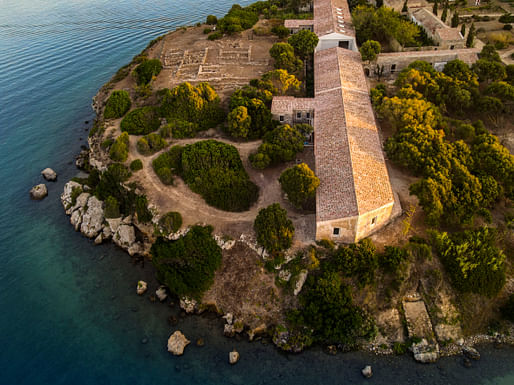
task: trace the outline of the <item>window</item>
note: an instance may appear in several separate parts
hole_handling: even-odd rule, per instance
[[[340,228],[333,228],[333,235],[338,236],[339,236],[340,232]]]
[[[306,114],[306,118],[309,119],[310,119],[310,112],[307,112]]]
[[[279,116],[279,121],[282,122],[284,122],[284,116],[282,115]]]
[[[301,112],[297,112],[296,115],[297,119],[301,119],[302,115],[302,113]]]
[[[349,42],[347,41],[339,41],[338,46],[341,48],[349,49]]]
[[[456,46],[452,45],[450,46],[450,50],[453,50],[455,47]]]
[[[371,221],[371,225],[375,225],[377,222],[377,218],[379,217],[373,217]]]
[[[396,64],[392,64],[391,67],[391,73],[394,73],[396,69]]]

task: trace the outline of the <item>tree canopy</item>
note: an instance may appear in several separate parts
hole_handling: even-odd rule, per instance
[[[129,95],[127,91],[121,90],[114,90],[110,96],[107,101],[104,112],[104,119],[115,119],[123,117],[127,113],[131,106],[131,100]]]
[[[297,208],[303,208],[307,207],[310,201],[314,201],[315,197],[316,191],[320,183],[319,179],[309,167],[306,163],[302,163],[284,171],[281,175],[279,179],[282,189],[287,195],[290,202]]]
[[[306,59],[309,55],[313,54],[314,50],[319,42],[317,35],[309,30],[302,30],[289,37],[288,42],[294,49],[295,51],[301,58]]]
[[[278,203],[276,203],[260,210],[254,222],[254,227],[257,237],[258,244],[265,248],[268,252],[273,253],[279,252],[288,249],[292,244],[292,240],[294,236],[294,227],[291,220],[287,219],[287,211],[281,207]]]

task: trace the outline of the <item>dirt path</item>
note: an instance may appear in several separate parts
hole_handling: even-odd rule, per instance
[[[306,215],[296,210],[287,202],[282,193],[278,179],[284,169],[291,166],[294,162],[261,171],[253,169],[249,164],[248,157],[251,153],[256,151],[262,141],[242,142],[234,142],[218,136],[211,138],[225,143],[233,145],[238,149],[245,168],[251,179],[260,189],[258,201],[246,212],[226,212],[207,205],[201,196],[191,191],[181,178],[176,177],[174,186],[166,186],[159,180],[152,167],[152,161],[161,154],[164,150],[149,157],[144,157],[137,153],[136,144],[138,137],[131,136],[130,161],[137,158],[141,159],[143,163],[143,170],[136,172],[133,179],[141,185],[151,204],[155,206],[160,213],[171,211],[177,211],[182,214],[185,226],[201,223],[212,225],[217,233],[221,233],[236,237],[243,233],[251,233],[254,220],[260,209],[274,203],[279,203],[288,210],[288,214],[296,229],[296,240],[302,243],[314,240],[315,214]],[[173,141],[172,145],[182,145],[191,144],[208,138],[195,138]]]

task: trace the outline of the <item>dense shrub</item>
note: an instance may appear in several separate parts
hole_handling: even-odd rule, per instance
[[[245,107],[250,120],[250,125],[249,130],[245,138],[252,139],[260,138],[273,127],[271,112],[269,108],[273,94],[268,90],[262,89],[252,86],[246,86],[237,90],[232,94],[229,107],[231,111],[239,107]]]
[[[210,28],[204,28],[203,32],[204,34],[208,34],[212,32],[212,29]]]
[[[313,207],[313,205],[308,203],[314,201],[317,189],[320,183],[319,178],[317,178],[313,171],[304,162],[284,171],[281,175],[279,179],[282,189],[287,195],[290,202],[297,208]]]
[[[434,244],[444,265],[450,276],[453,286],[463,292],[471,292],[491,297],[497,294],[502,288],[505,282],[505,254],[494,245],[497,239],[497,231],[492,228],[483,227],[477,230],[469,230],[452,234],[444,233],[434,233]]]
[[[275,95],[295,95],[299,91],[301,83],[294,74],[290,74],[284,69],[278,69],[266,73],[262,76],[262,80],[260,84],[266,85],[271,92]]]
[[[138,221],[142,223],[148,223],[152,220],[153,216],[153,215],[148,208],[148,201],[145,195],[137,195],[135,198],[135,213],[137,216]]]
[[[260,145],[257,153],[250,155],[250,161],[253,167],[259,169],[263,169],[272,165],[293,160],[298,152],[303,151],[303,145],[305,138],[297,129],[286,124],[278,127],[264,136],[263,144]]]
[[[155,172],[163,184],[168,185],[173,184],[173,175],[180,175],[181,171],[181,159],[182,155],[183,147],[177,145],[172,147],[166,152],[165,152],[152,161],[152,166]]]
[[[133,171],[138,171],[142,169],[143,168],[143,164],[141,160],[139,159],[134,159],[130,164],[130,170]]]
[[[372,241],[366,238],[357,243],[351,244],[347,246],[341,246],[336,250],[328,264],[328,269],[341,272],[345,275],[351,277],[356,277],[358,281],[359,286],[363,286],[374,283],[375,275],[375,271],[378,266],[377,257],[375,253],[376,249]]]
[[[274,67],[277,69],[283,69],[291,73],[297,72],[303,68],[303,61],[295,56],[293,45],[292,47],[289,43],[278,42],[280,43],[274,43],[270,50],[270,55],[274,60]]]
[[[216,31],[208,35],[208,40],[213,41],[219,39],[221,39],[223,36],[223,32],[219,31]]]
[[[111,146],[109,151],[109,155],[111,159],[117,162],[125,162],[128,156],[129,140],[129,135],[124,131],[114,142]]]
[[[220,267],[222,255],[221,249],[211,235],[212,231],[212,227],[193,226],[186,235],[175,241],[169,241],[160,236],[151,247],[152,262],[157,270],[157,278],[166,285],[172,293],[178,296],[191,296],[199,299],[203,293],[210,287],[213,282],[215,271]]]
[[[182,217],[180,213],[171,211],[165,214],[159,220],[159,225],[163,230],[165,235],[169,235],[170,233],[174,233],[178,231],[182,224]]]
[[[294,227],[292,221],[287,218],[287,211],[281,207],[278,203],[276,203],[260,210],[254,222],[254,228],[257,238],[257,242],[269,252],[274,253],[288,249],[292,244],[292,240],[294,236]]]
[[[373,319],[360,309],[353,302],[350,288],[344,284],[340,276],[335,272],[327,271],[320,275],[310,274],[300,296],[301,309],[290,316],[294,324],[308,327],[313,330],[313,337],[315,341],[326,343],[340,343],[347,347],[353,347],[359,338],[372,339],[376,334],[376,329]]]
[[[217,24],[218,19],[217,18],[216,16],[212,15],[208,15],[206,18],[206,24],[213,25]]]
[[[289,29],[282,25],[280,25],[272,27],[271,32],[281,39],[283,39],[289,36],[290,32]]]
[[[160,121],[158,111],[155,107],[147,106],[135,109],[128,113],[121,122],[120,126],[121,130],[128,133],[132,135],[145,135],[157,130],[160,125]]]
[[[112,119],[121,118],[129,110],[131,106],[131,102],[130,97],[127,91],[119,90],[115,90],[110,96],[107,101],[106,106],[104,112],[104,119]]]
[[[244,168],[237,150],[234,146],[212,140],[207,140],[188,145],[182,150],[181,165],[181,174],[184,180],[194,192],[199,193],[209,205],[228,211],[245,211],[255,202],[258,196],[258,187],[250,179]]]
[[[289,37],[288,42],[294,49],[294,50],[301,58],[306,59],[308,56],[313,54],[316,47],[318,43],[319,39],[315,33],[308,30],[302,30]]]
[[[244,8],[237,4],[234,4],[226,16],[218,20],[217,24],[218,28],[221,32],[230,34],[240,32],[244,30],[252,28],[257,22],[259,18],[259,12],[249,7]]]
[[[180,120],[193,123],[197,125],[199,129],[206,129],[214,127],[222,121],[224,117],[223,111],[220,106],[220,98],[211,86],[206,83],[200,83],[196,86],[193,86],[189,83],[185,82],[176,87],[171,90],[167,89],[160,91],[160,95],[162,99],[161,112],[164,117],[170,122],[176,120]]]
[[[119,204],[116,198],[109,196],[105,201],[105,207],[104,214],[106,218],[119,218],[120,216]]]
[[[237,138],[247,138],[250,131],[251,125],[251,117],[248,113],[248,109],[243,106],[238,106],[231,111],[228,115],[227,121],[228,125],[227,129],[231,136]]]
[[[162,132],[176,139],[191,138],[195,137],[197,132],[199,128],[198,124],[179,119],[175,119],[162,128]]]
[[[380,255],[379,259],[379,263],[382,268],[386,271],[390,273],[396,273],[401,267],[403,263],[407,261],[409,256],[407,250],[400,247],[392,246],[386,246],[384,252]]]
[[[151,59],[149,60],[144,60],[135,68],[134,72],[136,79],[138,85],[144,85],[149,84],[153,77],[158,75],[162,69],[162,65],[159,59]]]
[[[137,149],[140,154],[145,155],[150,155],[155,153],[161,150],[167,146],[167,142],[157,133],[151,133],[139,139],[137,143]]]

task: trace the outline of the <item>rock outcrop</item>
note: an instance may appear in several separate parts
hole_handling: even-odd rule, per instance
[[[95,238],[103,228],[104,218],[103,202],[99,200],[94,196],[91,196],[87,201],[87,209],[82,217],[82,221],[80,231],[86,236],[90,238]]]
[[[186,297],[184,297],[180,299],[180,308],[184,310],[186,313],[191,314],[195,312],[197,308],[198,305],[196,300]]]
[[[240,358],[240,354],[235,350],[234,350],[230,352],[229,353],[229,363],[233,365],[237,363],[238,362]]]
[[[40,184],[35,186],[30,190],[30,195],[32,199],[36,200],[40,200],[44,198],[48,195],[48,191],[46,185],[44,184]]]
[[[308,275],[308,271],[306,270],[302,270],[299,274],[296,281],[294,291],[294,295],[297,296],[300,292],[301,291],[306,280]]]
[[[160,286],[156,291],[155,293],[158,299],[162,302],[166,300],[168,296],[166,291],[166,287],[164,286]]]
[[[370,378],[373,376],[372,367],[370,365],[366,365],[361,371],[362,375],[366,378]]]
[[[138,281],[136,291],[138,295],[140,295],[144,294],[147,290],[148,287],[146,282],[144,281]]]
[[[183,354],[185,348],[190,342],[180,331],[176,331],[169,337],[168,341],[167,346],[168,351],[174,355],[179,356]]]
[[[473,347],[469,346],[463,346],[462,349],[463,354],[468,358],[471,359],[476,360],[480,360],[481,357],[479,352]]]
[[[55,181],[57,178],[57,174],[53,169],[49,168],[45,168],[41,173],[45,180],[50,181]]]

